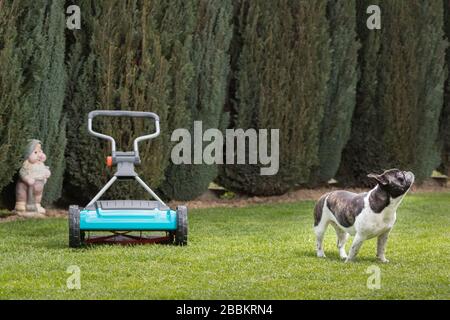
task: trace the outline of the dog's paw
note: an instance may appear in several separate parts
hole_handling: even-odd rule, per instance
[[[348,256],[347,253],[344,248],[340,248],[342,249],[339,249],[339,253],[340,259],[344,260],[347,259]]]
[[[317,257],[320,258],[326,258],[326,256],[324,252],[317,252]]]
[[[378,260],[383,263],[389,263],[389,260],[387,258],[383,257],[378,257]]]

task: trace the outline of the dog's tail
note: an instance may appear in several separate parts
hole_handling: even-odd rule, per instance
[[[330,193],[325,193],[327,194],[322,195],[316,204],[314,210],[314,226],[316,226],[320,223],[322,216],[324,205],[327,198]]]

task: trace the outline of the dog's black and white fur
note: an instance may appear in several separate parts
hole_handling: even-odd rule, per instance
[[[374,178],[378,185],[368,192],[358,194],[346,191],[333,191],[322,196],[317,203],[314,210],[314,229],[317,239],[317,257],[324,257],[323,242],[324,235],[328,225],[333,225],[337,234],[337,246],[339,250],[340,257],[348,262],[354,260],[364,240],[378,237],[377,246],[377,257],[383,262],[388,262],[385,256],[385,249],[388,236],[396,220],[396,211],[403,198],[409,190],[414,181],[414,173],[394,169],[390,169],[379,175],[370,173],[368,177]],[[349,234],[355,236],[348,256],[345,250],[345,244]]]

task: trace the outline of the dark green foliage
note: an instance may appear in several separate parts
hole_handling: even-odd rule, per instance
[[[366,173],[392,167],[413,170],[418,181],[423,181],[440,162],[440,156],[438,146],[438,121],[442,106],[443,92],[443,85],[445,77],[444,62],[445,49],[447,44],[443,37],[443,5],[437,2],[400,0],[402,1],[359,1],[359,34],[363,45],[360,56],[361,80],[358,86],[357,105],[353,120],[351,138],[344,152],[340,175],[342,181],[360,184],[367,182]],[[379,4],[382,12],[382,30],[367,30],[366,25],[367,16],[365,10],[369,4]]]
[[[26,98],[21,89],[24,81],[23,68],[21,64],[20,49],[17,45],[17,33],[16,26],[22,10],[22,1],[0,1],[0,67],[0,100],[0,191],[11,181],[15,173],[20,167],[23,161],[23,149],[29,134],[29,129],[28,124],[31,118],[31,108],[26,102]]]
[[[82,155],[88,156],[94,154],[93,149],[100,147],[98,141],[90,138],[87,134],[86,125],[87,117],[86,112],[93,109],[96,104],[94,63],[89,44],[92,31],[93,15],[91,11],[91,0],[75,2],[85,14],[83,16],[81,30],[75,30],[67,31],[67,72],[68,76],[66,97],[64,105],[65,112],[70,120],[67,125],[66,169],[64,183],[64,197],[73,200],[81,198],[87,198],[85,194],[95,193],[97,187],[86,180],[85,185],[81,185],[78,180],[88,176],[91,172],[89,168],[80,164],[80,159]],[[71,1],[69,5],[74,4]]]
[[[239,20],[236,41],[242,45],[235,75],[235,104],[237,108],[237,114],[233,122],[237,128],[249,128],[280,129],[280,168],[278,174],[273,176],[261,176],[258,165],[228,165],[224,167],[219,180],[227,188],[252,194],[267,195],[283,193],[289,188],[309,181],[312,168],[318,166],[320,127],[328,95],[327,85],[330,69],[330,56],[328,30],[326,15],[326,1],[239,1]]]
[[[445,67],[445,52],[448,45],[444,32],[444,14],[442,4],[437,1],[429,1],[421,0],[411,15],[420,17],[419,24],[410,36],[413,40],[419,34],[415,47],[417,54],[416,63],[420,69],[416,81],[416,89],[411,91],[416,94],[417,100],[415,119],[409,122],[409,126],[418,129],[412,130],[416,137],[410,142],[414,147],[410,154],[410,159],[415,160],[410,164],[404,165],[413,169],[419,182],[429,177],[432,171],[438,167],[441,161],[441,155],[439,147],[439,118],[443,104],[444,85],[447,74]],[[390,123],[397,123],[398,113],[394,110]],[[405,64],[405,75],[410,69],[410,64]],[[400,86],[396,90],[404,89]],[[388,144],[394,149],[394,145]],[[397,158],[401,158],[397,153]],[[410,5],[408,1],[408,9]],[[415,19],[412,23],[416,23]]]
[[[378,89],[378,78],[379,58],[378,54],[381,46],[381,32],[378,30],[369,30],[366,25],[367,14],[366,13],[366,7],[373,3],[369,1],[357,1],[357,26],[358,34],[362,44],[359,54],[359,64],[361,73],[359,81],[357,85],[357,100],[352,122],[350,139],[343,152],[339,172],[339,181],[346,183],[365,183],[367,173],[374,171],[381,170],[383,166],[382,161],[385,154],[384,146],[380,143],[382,131],[384,127],[379,116]]]
[[[342,151],[349,137],[351,128],[351,121],[356,102],[356,85],[358,78],[358,72],[357,61],[359,45],[356,32],[356,0],[328,0],[327,16],[329,21],[332,57],[330,78],[328,82],[328,94],[327,103],[325,107],[323,120],[321,124],[321,130],[319,146],[319,167],[312,183],[318,183],[325,182],[334,177],[339,167]]]
[[[446,58],[447,74],[447,78],[445,86],[444,106],[441,114],[440,123],[440,135],[442,147],[442,161],[441,168],[444,173],[450,175],[450,75],[450,48],[447,48]],[[445,22],[445,31],[448,40],[450,37],[450,2],[444,0]]]
[[[86,199],[92,196],[106,181],[111,172],[106,168],[104,159],[110,152],[110,146],[106,143],[88,135],[86,127],[87,112],[96,109],[118,109],[148,111],[156,112],[161,117],[161,136],[151,142],[145,142],[140,145],[140,154],[143,165],[138,168],[140,174],[152,187],[156,187],[162,182],[170,150],[169,136],[173,128],[180,127],[189,116],[186,112],[193,74],[193,67],[190,59],[194,14],[192,1],[150,2],[130,1],[118,1],[83,1],[79,2],[84,19],[82,29],[84,34],[78,33],[70,50],[71,79],[74,89],[71,93],[72,98],[66,100],[66,108],[71,120],[67,132],[69,142],[66,154],[68,166],[66,185],[71,197]],[[131,150],[134,138],[154,130],[154,125],[144,121],[134,121],[107,118],[94,121],[94,128],[114,137],[118,144],[118,150]],[[116,198],[142,197],[144,193],[137,184],[120,183],[111,189],[110,195]]]
[[[450,35],[449,2],[418,0],[295,0],[260,1],[240,0],[173,0],[169,1],[119,0],[0,0],[0,190],[7,199],[14,199],[14,177],[23,160],[22,152],[27,139],[34,138],[42,140],[52,174],[46,186],[44,201],[52,204],[60,197],[63,177],[66,197],[85,201],[97,192],[113,173],[106,168],[104,159],[110,152],[109,144],[87,134],[87,112],[96,109],[119,109],[153,111],[160,115],[162,134],[157,140],[140,144],[142,166],[137,169],[145,180],[169,199],[189,200],[201,194],[219,173],[216,165],[173,165],[170,160],[171,142],[170,137],[174,129],[186,128],[192,132],[194,120],[202,121],[203,128],[280,129],[280,169],[276,176],[261,176],[259,165],[227,165],[221,167],[218,182],[231,190],[258,195],[279,194],[297,186],[323,183],[335,176],[343,184],[368,185],[367,173],[393,167],[412,170],[420,182],[438,166],[448,174],[450,166],[450,53],[446,42]],[[94,128],[116,138],[119,150],[130,150],[134,137],[155,130],[151,121],[107,118],[94,121]],[[144,191],[134,183],[117,184],[108,195],[116,198],[144,198]],[[82,15],[82,30],[65,30],[65,8],[71,4],[80,5]],[[368,30],[366,10],[369,5],[381,6],[382,30]]]
[[[34,121],[30,122],[33,137],[42,141],[44,150],[47,155],[46,165],[50,167],[52,174],[45,187],[44,200],[47,204],[53,202],[59,198],[61,194],[63,175],[65,165],[64,160],[64,153],[66,142],[65,132],[66,120],[62,112],[66,85],[66,77],[64,60],[65,50],[65,39],[64,35],[65,25],[65,9],[63,0],[52,1],[40,0],[31,2],[19,29],[21,36],[19,41],[24,44],[33,39],[33,46],[28,48],[27,65],[29,72],[25,85],[29,87],[29,102],[34,111],[33,116]]]
[[[8,5],[17,12],[20,8],[20,16],[13,15],[1,20],[8,23],[7,28],[0,32],[0,36],[5,32],[5,61],[1,64],[8,67],[3,69],[10,82],[4,82],[4,86],[12,86],[2,88],[2,99],[6,99],[2,105],[5,109],[5,126],[0,130],[5,130],[6,135],[1,137],[9,139],[9,143],[2,143],[2,147],[12,149],[1,151],[4,155],[11,158],[5,161],[9,176],[2,183],[8,183],[24,159],[20,159],[25,139],[36,138],[41,140],[48,159],[46,163],[51,168],[52,176],[47,182],[44,195],[44,202],[51,203],[58,199],[61,192],[64,163],[65,133],[65,120],[62,114],[62,109],[65,90],[65,80],[64,57],[65,49],[64,30],[65,26],[64,1],[60,0],[56,1],[40,0],[31,2],[27,1],[7,1],[1,4],[6,7],[4,13],[8,15]],[[10,20],[17,17],[17,21]],[[28,112],[32,112],[31,119]]]
[[[151,186],[156,187],[162,183],[169,160],[171,145],[169,138],[173,129],[192,126],[194,120],[202,120],[205,128],[223,126],[223,106],[228,68],[228,46],[230,35],[230,3],[215,1],[173,1],[166,3],[132,1],[128,3],[104,1],[77,1],[84,13],[83,33],[76,32],[71,46],[69,63],[72,89],[66,100],[67,110],[72,121],[68,129],[69,146],[66,153],[70,169],[67,173],[66,187],[69,193],[85,199],[92,195],[107,179],[109,172],[104,165],[104,157],[109,153],[109,146],[86,134],[86,115],[92,109],[121,109],[154,111],[160,115],[162,135],[151,143],[144,143],[140,146],[143,165],[138,169],[142,176]],[[170,166],[167,170],[164,185],[160,187],[167,198],[190,199],[202,193],[218,172],[214,166]],[[152,126],[144,126],[135,122],[132,131],[127,121],[113,121],[113,125],[99,121],[98,129],[115,136],[123,150],[131,147],[132,138],[142,134],[144,129],[153,130]],[[141,197],[142,193],[138,186],[124,184],[114,188],[110,194],[115,197]]]
[[[194,71],[193,81],[188,98],[187,115],[184,124],[193,134],[193,121],[202,121],[203,131],[212,128],[224,129],[224,123],[227,118],[224,113],[223,109],[226,93],[229,68],[229,58],[228,51],[231,38],[232,28],[231,20],[232,8],[231,1],[208,0],[199,2],[196,8],[197,13],[195,30],[193,35],[192,60]],[[178,165],[170,164],[166,172],[166,178],[161,188],[164,195],[169,199],[188,200],[195,198],[206,191],[209,184],[218,174],[217,166],[204,164],[194,165]]]

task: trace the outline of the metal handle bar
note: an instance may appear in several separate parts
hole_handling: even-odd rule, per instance
[[[94,117],[99,116],[124,117],[150,118],[154,119],[155,123],[156,131],[152,134],[141,136],[135,139],[133,144],[134,146],[134,151],[136,156],[139,157],[138,143],[142,141],[152,139],[156,137],[160,134],[160,126],[159,122],[160,120],[158,115],[154,113],[150,112],[129,111],[113,110],[97,110],[91,111],[88,115],[88,131],[90,134],[99,138],[107,140],[111,142],[112,154],[114,155],[116,151],[116,144],[114,138],[110,136],[97,132],[92,129],[92,121]]]

